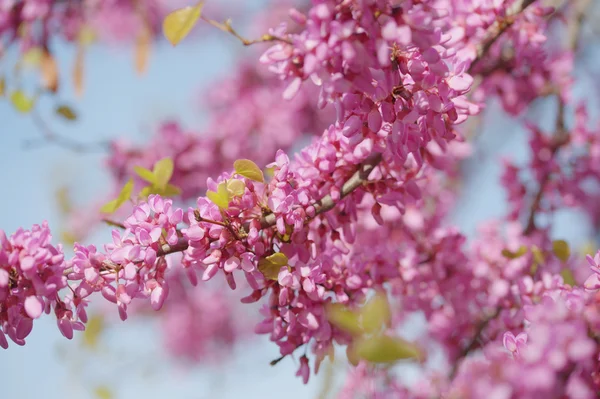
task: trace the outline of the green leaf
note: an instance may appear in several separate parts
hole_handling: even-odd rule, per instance
[[[207,197],[221,209],[228,209],[229,205],[229,193],[227,189],[227,182],[224,181],[219,184],[216,192],[210,190],[206,192]]]
[[[88,46],[94,43],[97,39],[97,33],[90,26],[86,25],[85,25],[83,26],[82,26],[78,33],[78,37],[77,39],[81,45],[86,46]]]
[[[94,392],[95,396],[99,399],[111,399],[114,397],[112,392],[109,387],[102,385],[104,386],[99,386],[95,388]]]
[[[4,96],[5,94],[6,85],[6,81],[4,76],[0,77],[0,96]]]
[[[26,95],[23,91],[19,90],[12,93],[10,99],[13,105],[19,112],[26,113],[30,112],[33,107],[35,103],[35,98],[31,98]]]
[[[162,189],[161,195],[167,197],[171,197],[175,196],[180,195],[182,191],[181,190],[180,188],[171,184],[167,184],[167,185],[163,191]]]
[[[152,184],[155,184],[155,176],[153,172],[143,167],[139,166],[134,166],[134,170],[137,175],[144,180]]]
[[[77,115],[73,109],[65,105],[63,105],[56,108],[56,113],[66,119],[72,121],[77,119]]]
[[[106,204],[101,208],[101,212],[106,213],[113,213],[124,203],[130,199],[133,189],[133,179],[129,179],[129,181],[125,184],[120,193],[117,199],[113,200]]]
[[[154,184],[161,189],[165,188],[173,174],[174,166],[173,160],[168,157],[158,161],[154,166],[153,170],[153,174],[155,178]]]
[[[561,270],[560,275],[562,276],[564,283],[569,285],[573,287],[576,283],[574,276],[571,270],[567,268],[565,268]]]
[[[355,342],[354,351],[359,357],[373,363],[393,363],[400,360],[409,359],[418,359],[422,358],[422,353],[416,345],[399,338],[395,338],[385,335],[376,336],[359,340]]]
[[[510,259],[516,259],[522,256],[527,253],[527,247],[523,245],[515,252],[513,252],[507,249],[503,249],[502,251],[502,255],[507,258]]]
[[[200,2],[195,6],[190,6],[173,11],[164,18],[162,27],[164,36],[168,39],[171,44],[175,46],[184,38],[188,35],[200,17],[204,2]]]
[[[280,252],[279,252],[259,260],[258,267],[259,271],[268,279],[273,280],[277,280],[281,268],[288,265],[288,259],[286,255]]]
[[[31,67],[37,67],[41,64],[44,54],[44,50],[40,47],[32,47],[26,52],[22,55],[21,60],[24,66]]]
[[[108,213],[110,214],[115,212],[118,208],[118,200],[116,199],[109,202],[102,206],[102,207],[100,210],[100,212],[104,213]]]
[[[134,185],[133,179],[129,179],[127,183],[124,186],[120,193],[118,198],[117,199],[119,202],[119,206],[121,205],[131,198],[131,195],[133,191],[133,183]]]
[[[378,293],[366,303],[361,310],[361,321],[363,329],[368,333],[373,333],[380,330],[391,322],[391,312],[387,298],[384,294]]]
[[[261,170],[253,161],[245,159],[241,159],[234,162],[234,168],[236,173],[249,179],[260,182],[264,182],[264,178],[263,173]]]
[[[104,320],[103,316],[99,315],[95,315],[90,318],[86,324],[85,330],[83,334],[83,345],[93,349],[96,348],[99,339],[101,334],[104,329]]]
[[[570,256],[570,250],[569,246],[567,242],[563,240],[556,240],[554,241],[553,242],[553,251],[554,253],[561,261],[566,262]]]
[[[534,246],[531,247],[531,253],[532,251],[534,261],[538,264],[543,264],[545,263],[545,259],[543,253],[540,249],[540,248],[534,245]]]
[[[232,196],[241,196],[244,194],[245,190],[245,183],[241,180],[235,179],[232,179],[228,180],[227,185],[228,190]]]
[[[363,333],[363,331],[360,325],[359,316],[358,312],[351,311],[344,305],[336,303],[337,304],[329,304],[326,308],[326,313],[329,321],[338,328],[352,335],[359,335]]]

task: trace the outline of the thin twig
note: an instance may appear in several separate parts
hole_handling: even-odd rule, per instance
[[[280,41],[288,44],[292,44],[291,40],[270,34],[266,34],[257,39],[251,40],[246,39],[239,34],[231,25],[231,20],[227,19],[222,23],[208,18],[204,16],[201,16],[201,19],[208,23],[225,32],[232,34],[236,38],[241,41],[244,46],[248,46],[254,44],[267,42]]]
[[[550,162],[555,158],[562,147],[569,143],[570,138],[565,123],[565,117],[566,105],[559,90],[553,90],[558,99],[558,109],[555,129],[550,148],[551,153]],[[568,27],[568,31],[567,42],[570,50],[576,52],[579,47],[579,41],[582,27],[587,9],[591,4],[591,0],[581,0],[574,4],[575,12],[572,22]],[[537,214],[541,209],[544,192],[552,177],[552,173],[548,171],[540,179],[538,189],[533,198],[524,231],[524,235],[529,235],[536,230],[535,218]]]
[[[52,131],[36,110],[32,110],[31,113],[32,118],[42,137],[40,140],[31,140],[24,143],[24,149],[30,149],[50,143],[55,144],[61,147],[77,152],[92,152],[105,151],[110,148],[110,142],[84,143],[59,135]]]

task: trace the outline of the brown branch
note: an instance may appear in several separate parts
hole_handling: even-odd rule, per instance
[[[375,153],[368,158],[365,162],[359,165],[356,171],[344,184],[340,193],[340,199],[344,198],[366,182],[371,172],[382,160],[382,153]],[[480,47],[476,61],[485,55],[491,46],[504,31],[507,28],[499,29],[494,25]],[[161,247],[157,254],[159,257],[168,255],[177,252],[185,251],[189,247],[189,243],[183,238],[180,238],[177,244],[171,246],[166,244]],[[316,211],[316,215],[329,211],[337,204],[329,194],[322,198],[313,204]],[[261,217],[261,227],[266,228],[274,226],[276,222],[276,217],[274,213],[270,213]],[[244,39],[237,35],[228,23],[222,24],[215,21],[202,18],[217,27],[233,34],[244,42]],[[519,13],[533,2],[533,0],[524,0],[514,13],[515,14]],[[73,270],[72,268],[65,270],[64,275],[72,274]],[[107,266],[114,267],[111,261]],[[279,40],[279,38],[273,38],[273,40]]]
[[[31,140],[24,143],[24,149],[30,149],[50,143],[54,144],[72,151],[81,153],[88,152],[107,151],[110,147],[109,142],[84,143],[59,135],[52,131],[36,110],[31,111],[32,118],[42,137],[40,140]]]
[[[340,200],[344,198],[366,182],[370,173],[382,160],[382,154],[376,153],[368,158],[364,163],[360,164],[357,170],[344,184],[340,193]],[[327,195],[313,204],[317,215],[328,211],[335,207],[336,203],[330,195]],[[271,213],[264,216],[261,220],[261,227],[266,228],[275,225],[276,221],[276,215]]]
[[[499,316],[501,308],[496,308],[493,314],[490,315],[484,319],[477,325],[475,334],[464,349],[462,350],[454,364],[449,375],[450,380],[452,380],[457,372],[460,360],[467,356],[468,354],[478,346],[482,333],[492,320]]]
[[[485,37],[477,48],[476,57],[469,69],[469,73],[471,73],[496,41],[508,28],[514,24],[516,20],[516,16],[526,9],[528,7],[536,1],[534,0],[522,0],[516,2],[508,11],[506,17],[498,19],[489,27]]]
[[[554,90],[559,102],[557,116],[556,125],[550,148],[551,153],[550,162],[555,158],[562,147],[569,143],[570,138],[565,123],[565,117],[566,105],[563,100],[559,90]],[[572,19],[572,23],[568,25],[568,33],[567,38],[568,48],[576,52],[579,46],[579,40],[582,25],[584,21],[586,12],[591,3],[591,0],[580,0],[573,5],[575,12]],[[537,214],[541,209],[541,205],[546,187],[551,182],[552,173],[547,171],[540,180],[538,189],[533,198],[523,235],[529,235],[536,230],[535,218]]]
[[[231,20],[229,19],[225,20],[223,23],[201,16],[201,19],[213,26],[227,33],[229,33],[239,40],[244,46],[248,46],[254,44],[267,42],[280,41],[288,44],[292,44],[291,40],[284,38],[268,34],[266,34],[257,39],[249,40],[241,36],[231,25]]]

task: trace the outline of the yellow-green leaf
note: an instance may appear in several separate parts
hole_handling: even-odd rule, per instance
[[[99,386],[95,388],[94,392],[95,396],[99,399],[111,399],[113,398],[113,394],[111,390],[106,386]]]
[[[100,315],[93,315],[86,324],[86,328],[83,334],[83,345],[92,348],[92,349],[96,347],[101,334],[104,329],[104,318]]]
[[[61,234],[61,242],[68,245],[72,246],[76,243],[75,242],[79,241],[77,236],[72,233],[68,231],[62,231]]]
[[[79,31],[78,36],[78,40],[80,44],[84,46],[88,46],[92,44],[96,39],[97,35],[95,31],[90,27],[87,25],[83,25]]]
[[[19,90],[12,93],[10,99],[13,105],[19,112],[26,113],[30,112],[33,107],[35,103],[35,99],[28,97],[23,91]]]
[[[538,264],[543,264],[545,263],[545,259],[543,254],[540,248],[534,245],[534,246],[531,247],[531,253],[532,251],[534,261]]]
[[[204,2],[200,2],[195,6],[190,6],[173,11],[164,18],[162,27],[164,36],[168,39],[171,44],[175,46],[184,38],[188,35],[200,17]]]
[[[260,182],[264,182],[264,178],[263,173],[259,167],[252,161],[247,159],[241,159],[234,162],[234,168],[236,173],[249,179]]]
[[[270,178],[274,176],[275,168],[276,167],[269,167],[271,168],[266,168],[264,171],[264,175],[265,175]]]
[[[234,179],[230,179],[227,183],[227,187],[229,191],[232,196],[241,196],[244,194],[245,190],[245,184],[242,180]]]
[[[326,308],[326,313],[329,321],[338,328],[352,335],[359,335],[363,333],[363,331],[360,325],[359,316],[358,312],[351,311],[345,306],[341,304],[329,304]]]
[[[569,246],[567,242],[563,240],[556,240],[554,241],[553,242],[553,251],[554,253],[561,261],[566,262],[570,256],[570,250]]]
[[[101,207],[100,212],[105,213],[114,213],[118,208],[118,200],[114,199],[116,200],[112,200]]]
[[[358,340],[355,343],[354,349],[357,356],[372,363],[393,363],[400,360],[409,359],[418,359],[422,357],[422,353],[416,345],[399,338],[395,338],[385,335],[381,335]]]
[[[384,294],[378,293],[366,303],[361,310],[361,323],[364,330],[368,333],[372,333],[380,330],[391,322],[391,312],[387,298]]]
[[[229,193],[227,189],[227,182],[223,181],[218,185],[217,192],[211,191],[207,191],[207,197],[221,209],[226,210],[229,206]]]
[[[171,197],[176,196],[181,194],[181,189],[178,187],[168,183],[164,190],[161,191],[161,195],[167,197]]]
[[[131,198],[131,196],[133,189],[133,179],[129,179],[129,181],[125,184],[120,193],[117,199],[113,200],[106,204],[101,208],[101,212],[106,213],[112,213],[116,211],[121,205]]]
[[[24,66],[31,67],[38,67],[41,63],[44,53],[43,49],[40,47],[33,47],[24,53],[21,59]]]
[[[287,266],[288,262],[288,257],[284,254],[279,252],[259,260],[258,267],[259,271],[268,279],[273,280],[278,280],[278,275],[282,267]]]
[[[68,106],[64,105],[63,105],[56,108],[56,113],[66,119],[72,121],[77,119],[77,115],[73,109]]]
[[[168,157],[158,161],[154,166],[153,170],[153,174],[155,178],[154,184],[161,189],[165,188],[173,174],[174,166],[173,160]]]
[[[134,170],[137,175],[144,180],[152,184],[155,184],[155,176],[153,172],[147,169],[140,166],[134,166]]]
[[[4,96],[5,94],[6,83],[5,78],[3,75],[1,78],[0,76],[0,96]]]
[[[127,183],[124,186],[119,195],[118,200],[122,205],[124,203],[131,198],[131,196],[133,189],[133,179],[129,179]]]
[[[154,186],[150,185],[145,187],[141,190],[140,191],[138,195],[141,199],[147,199],[148,196],[152,194],[156,194],[153,189],[154,189]]]
[[[564,283],[573,286],[577,283],[576,282],[574,276],[571,270],[567,268],[565,268],[561,270],[560,275],[562,276]]]
[[[526,246],[522,246],[515,252],[513,252],[507,249],[503,249],[502,251],[502,255],[507,258],[510,259],[515,259],[520,257],[527,253],[527,248]]]

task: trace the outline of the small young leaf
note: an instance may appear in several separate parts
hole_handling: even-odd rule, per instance
[[[407,359],[418,359],[422,358],[422,353],[416,345],[399,338],[395,338],[385,335],[382,335],[358,340],[355,344],[355,351],[358,356],[363,359],[373,363],[393,363],[400,360]]]
[[[176,196],[181,194],[181,189],[171,184],[167,184],[167,185],[163,191],[162,189],[161,195],[165,197],[171,197]]]
[[[86,328],[83,334],[83,345],[93,349],[96,348],[99,339],[101,334],[104,329],[104,320],[103,316],[99,315],[95,315],[89,318],[86,324]]]
[[[120,206],[130,199],[133,189],[133,179],[129,179],[122,189],[117,199],[111,201],[103,206],[100,211],[104,213],[112,213],[116,211]]]
[[[227,187],[229,191],[232,196],[241,196],[244,194],[245,190],[245,185],[243,181],[242,180],[234,179],[229,179],[227,183]]]
[[[207,197],[221,209],[228,209],[229,205],[229,193],[227,189],[227,182],[222,182],[218,185],[217,192],[211,191],[210,190],[206,192]]]
[[[134,185],[133,179],[129,179],[127,183],[124,186],[118,198],[119,203],[120,202],[119,206],[124,203],[131,198],[131,196],[133,189],[133,183]]]
[[[358,312],[354,312],[350,310],[342,304],[337,303],[335,304],[329,304],[326,308],[326,313],[329,321],[338,328],[352,335],[359,335],[363,333],[363,331],[360,324]]]
[[[113,399],[113,394],[111,390],[106,386],[99,386],[94,389],[95,396],[99,399]]]
[[[156,194],[153,189],[154,189],[154,185],[150,185],[145,187],[139,192],[138,197],[145,200],[148,196],[152,194]]]
[[[73,109],[68,106],[64,105],[63,105],[56,108],[56,113],[66,119],[72,121],[77,119],[77,115]]]
[[[534,261],[538,264],[543,264],[545,263],[545,259],[543,254],[539,247],[538,247],[534,245],[531,247],[531,251],[533,255]]]
[[[81,45],[85,46],[89,46],[90,45],[96,41],[97,34],[96,33],[92,28],[87,25],[83,25],[80,29],[78,35],[78,41]]]
[[[153,174],[155,178],[154,183],[158,188],[163,189],[165,188],[173,174],[174,166],[173,160],[168,157],[158,161],[154,166],[153,170]]]
[[[361,310],[361,322],[364,330],[369,333],[372,333],[380,330],[391,322],[391,312],[387,298],[384,294],[379,293],[372,298],[365,304]]]
[[[274,177],[275,167],[269,167],[271,168],[266,168],[264,171],[264,175],[265,175],[270,178]]]
[[[569,246],[567,242],[563,240],[556,240],[554,241],[553,242],[553,251],[554,253],[561,261],[566,262],[570,256],[570,250]]]
[[[241,159],[234,162],[234,168],[236,173],[249,179],[260,182],[264,182],[264,177],[262,172],[260,169],[253,161],[245,159]]]
[[[502,251],[502,255],[507,258],[510,259],[516,259],[522,256],[527,253],[527,247],[523,245],[515,252],[513,252],[507,249],[503,249]]]
[[[118,208],[118,200],[116,199],[114,200],[112,200],[104,205],[103,206],[100,210],[100,212],[105,213],[114,213]]]
[[[6,84],[5,77],[3,76],[1,77],[0,78],[0,96],[4,96],[5,94]]]
[[[562,276],[564,283],[569,285],[573,287],[576,283],[574,276],[571,270],[567,268],[565,268],[561,270],[560,275]]]
[[[27,113],[31,111],[35,103],[35,99],[29,97],[22,91],[19,90],[12,93],[10,99],[13,105],[18,111],[23,113]]]
[[[21,61],[24,66],[37,68],[41,63],[44,53],[43,49],[40,47],[32,47],[22,55]]]
[[[201,12],[205,2],[200,2],[195,6],[189,6],[172,12],[165,17],[163,21],[163,34],[174,47],[184,38],[188,35],[201,15]]]
[[[154,184],[155,184],[155,176],[153,172],[145,168],[138,166],[134,166],[134,170],[137,175],[141,178],[149,183]]]
[[[268,279],[273,280],[278,280],[278,275],[282,267],[287,266],[288,262],[288,259],[286,255],[282,253],[276,253],[265,258],[259,260],[258,267],[259,271]]]

